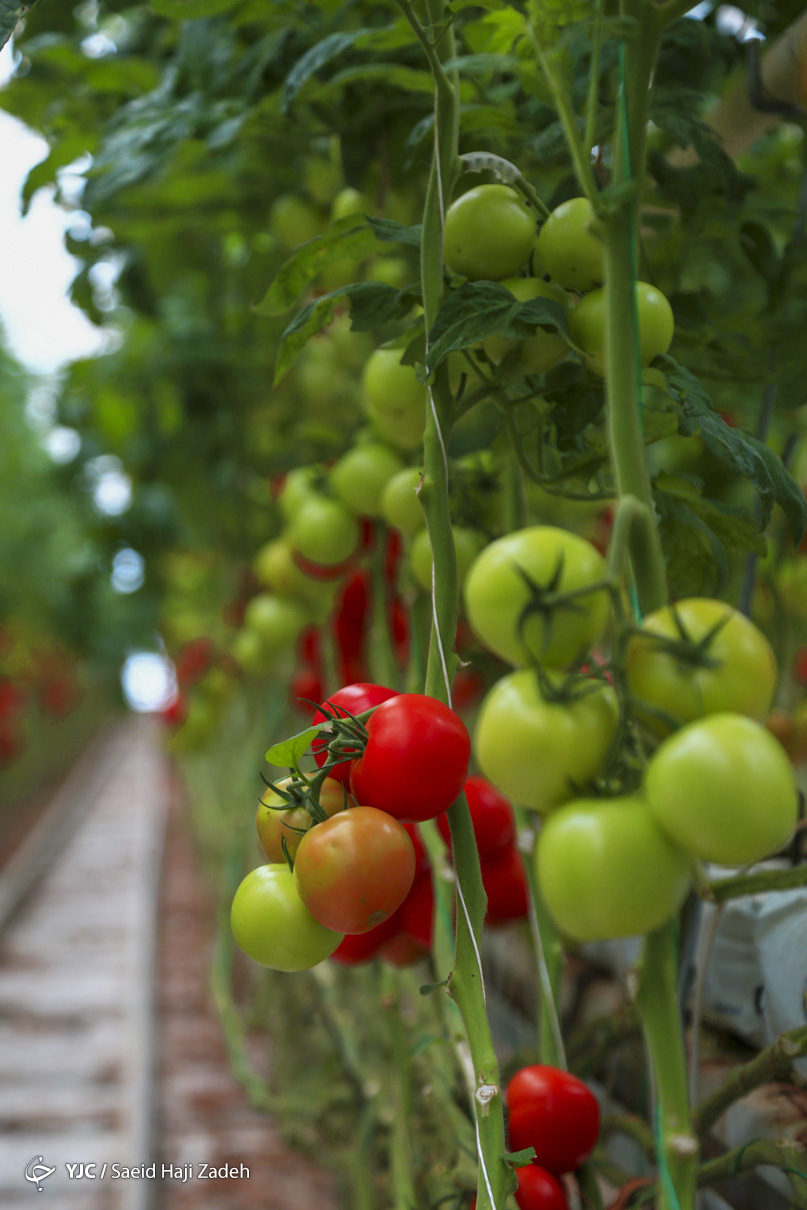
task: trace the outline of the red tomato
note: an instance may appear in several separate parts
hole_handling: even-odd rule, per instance
[[[353,764],[351,771],[351,789],[357,801],[377,806],[397,818],[419,821],[434,818],[448,808],[458,796],[465,782],[470,754],[470,740],[466,727],[457,714],[442,702],[427,695],[404,693],[384,702],[367,721],[369,737],[364,753]]]
[[[416,860],[416,869],[418,872],[429,867],[428,855],[420,835],[417,825],[414,823],[404,822],[403,826],[412,841]]]
[[[184,722],[188,712],[188,704],[187,699],[184,694],[178,693],[160,712],[160,716],[162,720],[167,726],[174,727],[178,727]]]
[[[311,827],[300,841],[294,864],[294,881],[301,899],[312,916],[327,928],[346,934],[365,933],[391,916],[402,903],[411,887],[415,876],[415,856],[412,842],[401,824],[386,813],[370,806],[359,806],[338,813],[327,820]]]
[[[509,1083],[506,1096],[509,1109],[509,1133],[511,1150],[516,1151],[534,1147],[536,1152],[535,1163],[557,1175],[577,1169],[591,1153],[598,1139],[600,1118],[599,1104],[593,1094],[583,1082],[569,1073],[550,1066],[534,1065],[521,1069]]]
[[[524,919],[529,913],[529,889],[521,857],[515,846],[511,846],[493,858],[482,862],[482,881],[488,900],[485,924],[493,927],[518,919]]]
[[[378,951],[385,942],[397,935],[400,927],[397,912],[380,924],[363,934],[347,935],[330,957],[342,965],[350,966],[362,964],[370,961],[378,955]]]
[[[468,778],[464,787],[477,844],[480,859],[493,858],[513,844],[515,837],[515,819],[510,801],[483,777],[474,775]],[[438,830],[450,849],[450,830],[446,814],[437,818]]]
[[[373,519],[368,516],[361,516],[358,521],[359,527],[359,544],[357,554],[365,553],[371,550],[375,541],[375,525]]]
[[[402,600],[398,597],[393,597],[389,602],[389,627],[391,640],[396,661],[401,668],[405,668],[409,661],[411,633],[411,623],[408,609]]]
[[[317,710],[316,705],[310,706],[310,702],[316,703],[322,699],[324,688],[321,675],[313,668],[309,667],[300,669],[292,676],[289,687],[289,696],[292,707],[300,713],[306,716],[312,716]]]
[[[350,667],[358,660],[363,661],[371,618],[371,582],[369,572],[361,570],[354,573],[347,581],[340,595],[332,623],[336,649],[339,677],[345,681],[350,680]]]
[[[430,868],[426,868],[417,874],[411,888],[398,913],[403,931],[423,950],[431,950],[434,926],[434,895]]]
[[[177,684],[182,688],[190,687],[198,682],[204,675],[213,660],[215,653],[215,646],[211,638],[203,637],[185,643],[178,653],[175,663]]]
[[[555,1175],[534,1163],[518,1169],[516,1174],[518,1183],[515,1198],[519,1210],[568,1210],[568,1205],[563,1187]]]
[[[316,667],[320,666],[322,656],[321,643],[321,632],[317,626],[312,625],[305,628],[298,639],[298,651],[300,660],[307,666]]]
[[[801,647],[796,651],[793,661],[793,672],[794,676],[799,683],[803,685],[807,684],[807,647]]]
[[[403,553],[403,539],[399,531],[395,529],[390,529],[387,534],[385,547],[384,570],[384,576],[385,582],[389,588],[394,588],[397,581],[398,572]]]
[[[462,712],[469,710],[480,701],[485,691],[486,685],[485,678],[480,671],[469,668],[460,668],[455,675],[452,691],[452,703],[455,710]]]
[[[399,931],[394,936],[382,943],[378,951],[378,956],[383,960],[397,967],[406,967],[414,964],[422,959],[424,955],[424,949],[405,932]]]
[[[349,684],[338,690],[324,703],[337,711],[340,717],[359,714],[396,696],[396,691],[372,683],[358,682]],[[325,764],[328,758],[326,737],[321,737],[314,740],[312,748],[317,763],[320,767]],[[349,778],[352,761],[346,760],[336,765],[330,772],[329,776],[346,784]],[[314,726],[326,721],[327,715],[320,710],[315,713],[312,722]]]
[[[6,678],[0,678],[0,718],[16,713],[24,703],[27,692],[19,685]]]

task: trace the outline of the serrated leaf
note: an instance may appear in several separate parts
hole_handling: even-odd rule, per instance
[[[524,339],[534,334],[536,325],[548,325],[570,340],[566,310],[558,301],[541,297],[519,302],[500,282],[467,282],[449,294],[438,312],[430,333],[430,350],[428,368],[430,374],[450,352],[474,345],[495,333],[510,339]]]
[[[449,440],[448,451],[452,457],[459,458],[483,449],[489,450],[499,433],[503,423],[503,416],[499,409],[490,400],[483,400],[469,409],[453,426]]]
[[[486,53],[478,53],[455,57],[444,64],[445,71],[451,71],[455,70],[462,74],[471,75],[484,74],[490,72],[500,74],[508,72],[516,73],[520,72],[520,62],[515,56]]]
[[[386,242],[400,243],[420,249],[422,233],[422,224],[417,224],[410,227],[391,219],[382,217],[367,216],[367,221],[373,229],[377,239]]]
[[[668,577],[673,595],[677,597],[718,593],[725,583],[728,575],[728,563],[725,548],[715,533],[686,502],[666,492],[658,491],[654,496],[659,515],[662,540],[667,562]]]
[[[314,92],[313,97],[322,103],[330,94],[356,82],[364,84],[376,81],[381,83],[387,88],[428,95],[432,95],[434,88],[433,79],[430,72],[391,62],[371,62],[347,68],[337,73]]]
[[[762,506],[761,529],[767,527],[774,503],[778,503],[784,512],[793,541],[797,544],[801,541],[807,521],[807,502],[801,489],[772,449],[742,429],[731,427],[712,408],[710,399],[697,379],[671,357],[666,356],[659,361],[666,378],[668,392],[678,408],[680,417],[679,430],[688,436],[699,430],[707,449],[722,463],[749,480],[759,494]]]
[[[365,34],[372,31],[363,28],[357,30],[336,33],[329,35],[309,49],[297,62],[285,80],[282,95],[282,113],[287,116],[296,98],[305,84],[318,70],[350,48]]]
[[[373,248],[376,237],[375,230],[362,216],[350,215],[332,224],[327,231],[299,246],[282,265],[264,297],[254,310],[260,315],[273,316],[284,314],[297,302],[301,294],[323,269],[336,262],[347,258],[358,260],[364,259]]]
[[[282,768],[297,768],[300,760],[310,746],[313,740],[319,734],[320,728],[312,727],[271,747],[265,754],[265,760],[269,763]]]
[[[760,533],[755,518],[742,507],[706,497],[703,493],[703,483],[698,477],[662,472],[654,479],[654,490],[662,491],[683,501],[714,533],[727,548],[764,556],[767,550],[767,543],[764,535]]]
[[[282,335],[275,367],[274,386],[278,385],[294,363],[308,340],[331,321],[340,302],[347,299],[351,302],[351,326],[353,330],[369,331],[405,317],[419,300],[419,292],[411,287],[400,290],[385,283],[366,282],[348,285],[331,292],[306,305],[294,318]]]

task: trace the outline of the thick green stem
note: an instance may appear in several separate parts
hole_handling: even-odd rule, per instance
[[[602,224],[606,263],[607,363],[606,391],[608,406],[609,442],[619,496],[632,495],[655,517],[652,493],[646,460],[642,418],[641,381],[638,372],[638,325],[636,316],[633,227],[629,204],[625,204]],[[661,607],[667,599],[665,565],[657,525],[632,526],[629,547],[640,607],[646,613]]]
[[[466,802],[462,795],[448,812],[457,885],[456,952],[448,983],[449,992],[460,1012],[467,1037],[467,1068],[472,1077],[479,1169],[477,1210],[503,1210],[506,1195],[514,1185],[514,1175],[503,1159],[505,1144],[502,1100],[496,1054],[487,1017],[479,947],[486,902],[475,839]],[[448,702],[457,658],[453,653],[458,613],[458,582],[448,495],[447,444],[453,418],[453,400],[446,363],[438,367],[429,391],[424,439],[424,487],[420,493],[431,541],[433,560],[433,619],[425,688],[427,694]],[[435,151],[424,210],[421,258],[421,274],[428,360],[428,336],[443,299],[443,221],[458,166],[459,107],[456,89],[444,70],[434,71],[431,52],[427,52],[435,76]],[[445,0],[425,0],[432,28],[445,17]],[[436,49],[444,60],[455,53],[453,30],[449,29]],[[408,5],[400,5],[412,24],[413,17]]]
[[[686,1057],[677,1000],[678,970],[675,926],[670,924],[646,936],[640,971],[636,1000],[640,1012],[659,1105],[659,1132],[662,1154],[658,1156],[661,1169],[658,1191],[657,1210],[694,1210],[699,1145],[697,1137],[692,1130],[686,1072]]]

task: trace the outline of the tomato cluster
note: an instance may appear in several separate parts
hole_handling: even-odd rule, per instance
[[[441,702],[422,694],[400,694],[372,683],[345,686],[320,707],[313,720],[323,728],[314,738],[313,755],[326,776],[313,803],[305,779],[290,777],[267,788],[257,812],[257,830],[270,869],[286,861],[293,866],[293,882],[282,881],[282,894],[272,881],[272,908],[264,907],[268,881],[249,875],[234,899],[232,921],[234,936],[246,953],[266,966],[275,965],[271,941],[257,928],[256,917],[265,911],[265,928],[271,934],[282,928],[286,911],[297,925],[305,913],[330,935],[337,959],[351,965],[384,950],[391,962],[411,961],[430,948],[433,920],[431,876],[415,822],[443,814],[463,790],[470,756],[470,738],[459,716]],[[326,957],[324,935],[311,930],[302,937],[301,964],[312,965]],[[286,950],[277,954],[278,969],[288,969]]]

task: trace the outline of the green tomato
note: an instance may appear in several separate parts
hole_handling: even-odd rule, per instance
[[[497,335],[488,337],[481,346],[493,362],[500,363],[511,350],[520,347],[521,363],[525,373],[539,373],[549,369],[563,360],[570,350],[566,340],[553,332],[538,328],[535,335],[522,341],[514,340]],[[522,303],[539,296],[560,302],[570,313],[575,304],[571,295],[554,283],[541,281],[535,278],[515,277],[504,280],[501,284]]]
[[[601,772],[615,733],[619,714],[617,699],[613,689],[602,681],[591,681],[591,689],[567,703],[549,701],[542,694],[536,673],[528,668],[506,675],[492,687],[482,704],[475,728],[474,751],[482,773],[511,800],[544,813],[569,800]]]
[[[309,623],[309,614],[305,607],[297,601],[266,593],[262,593],[252,598],[247,605],[244,614],[244,625],[260,637],[267,659],[292,649],[301,631]]]
[[[270,226],[277,236],[280,243],[286,250],[291,250],[321,234],[325,227],[323,219],[316,207],[302,198],[292,194],[284,194],[277,198],[272,207],[270,214]]]
[[[452,530],[456,555],[458,584],[461,588],[467,576],[469,568],[484,542],[484,538],[478,531],[461,527],[452,526]],[[429,532],[424,528],[416,534],[409,551],[410,563],[415,580],[421,587],[430,592],[432,588],[432,552]]]
[[[778,850],[791,836],[798,817],[798,791],[792,766],[781,744],[768,730],[741,714],[721,713],[693,722],[665,740],[650,760],[646,774],[646,795],[658,823],[677,844],[701,859],[725,865],[739,865],[758,861]]]
[[[295,517],[303,503],[317,495],[315,485],[318,475],[317,469],[313,467],[297,467],[288,472],[276,502],[285,521],[290,522]]]
[[[329,957],[343,939],[343,935],[326,928],[312,917],[299,897],[291,871],[285,863],[260,866],[245,877],[236,891],[231,908],[231,926],[235,942],[252,960],[271,969],[288,972],[309,969]]]
[[[412,281],[414,275],[408,261],[402,257],[378,256],[371,261],[366,273],[366,280],[383,283],[393,286],[397,289],[401,289]]]
[[[362,383],[366,410],[374,430],[379,436],[397,449],[412,450],[422,446],[426,415],[427,388],[417,380],[413,367],[400,364],[404,350],[399,348],[379,348],[373,352],[366,363]]]
[[[421,469],[414,467],[406,467],[394,475],[386,484],[381,499],[381,510],[384,520],[391,526],[399,530],[405,537],[412,538],[425,527],[425,518],[417,491],[420,485],[422,476]]]
[[[594,213],[591,204],[585,197],[570,199],[558,206],[550,215],[542,227],[538,239],[537,248],[542,262],[550,276],[564,288],[578,292],[589,290],[604,280],[604,251],[602,242],[590,231]]]
[[[354,331],[351,327],[351,322],[349,314],[343,313],[336,317],[327,329],[328,335],[340,362],[351,370],[361,370],[373,350],[373,344],[371,336],[366,332]]]
[[[552,526],[535,526],[510,533],[488,545],[473,563],[466,581],[464,595],[468,619],[477,637],[488,649],[516,666],[535,660],[551,668],[567,668],[579,659],[601,638],[609,617],[609,596],[604,588],[559,604],[548,614],[541,612],[526,613],[532,597],[525,575],[543,592],[566,593],[593,585],[606,577],[606,564],[599,552],[582,537]]]
[[[303,502],[292,521],[288,537],[294,551],[310,562],[325,566],[334,566],[348,560],[356,550],[359,540],[359,533],[355,516],[339,501],[323,496],[313,496]]]
[[[561,932],[578,942],[610,939],[647,933],[658,928],[679,911],[692,882],[693,864],[690,856],[673,844],[656,822],[647,802],[637,795],[610,799],[581,799],[569,803],[550,816],[541,827],[535,854],[537,880],[547,908]]]
[[[327,156],[317,155],[307,158],[304,169],[304,181],[307,191],[317,204],[324,206],[329,206],[342,187],[342,174],[338,153]]]
[[[252,566],[256,576],[261,583],[278,597],[308,600],[319,593],[320,585],[304,574],[294,562],[291,548],[285,540],[278,538],[262,546],[253,559]]]
[[[355,447],[340,458],[331,471],[331,483],[339,499],[355,514],[376,517],[380,517],[382,493],[392,477],[402,469],[402,458],[387,446],[375,443]]]
[[[485,184],[474,187],[454,201],[445,214],[444,251],[446,265],[454,273],[461,274],[471,280],[500,280],[517,274],[527,263],[535,240],[535,216],[517,192],[502,184]]]
[[[768,640],[749,619],[725,602],[706,598],[689,598],[650,614],[643,620],[641,632],[631,637],[627,652],[628,682],[640,715],[656,732],[669,732],[671,726],[653,711],[662,711],[680,725],[707,715],[728,711],[746,715],[760,722],[765,721],[772,706],[777,680],[776,658]],[[669,640],[682,640],[676,618],[693,645],[703,644],[701,659],[684,650],[679,655],[660,644],[656,636]]]
[[[648,366],[656,357],[668,351],[674,332],[674,317],[669,303],[665,296],[653,286],[643,282],[636,282],[639,329],[640,354],[642,366]],[[573,341],[585,352],[588,367],[603,377],[606,372],[607,351],[606,346],[606,304],[605,291],[599,288],[584,296],[572,311],[570,317],[570,330]]]
[[[369,199],[360,191],[351,187],[345,187],[335,197],[332,204],[330,218],[331,224],[341,219],[353,216],[359,219],[364,215],[372,212],[373,206]]]

